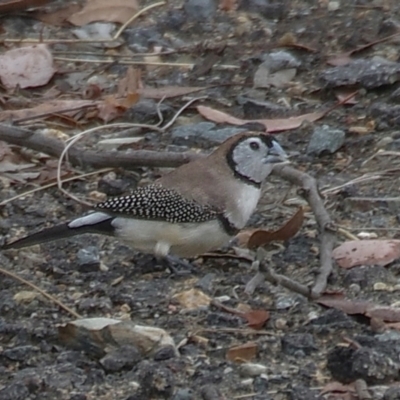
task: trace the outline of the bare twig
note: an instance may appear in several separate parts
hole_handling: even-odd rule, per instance
[[[311,290],[311,297],[316,298],[324,291],[327,285],[327,280],[332,271],[332,251],[336,237],[335,233],[336,229],[328,213],[325,208],[319,193],[316,180],[308,174],[297,170],[287,165],[277,166],[273,171],[274,174],[302,188],[301,195],[307,200],[314,214],[320,233],[320,270],[312,289]]]
[[[79,314],[67,306],[59,300],[53,296],[49,294],[31,282],[11,272],[0,267],[0,273],[1,273],[14,279],[21,282],[35,290],[42,295],[69,313],[73,316],[78,319],[82,318]]]
[[[96,168],[120,168],[131,169],[145,166],[150,167],[169,168],[176,167],[193,160],[200,156],[193,153],[172,153],[144,150],[134,151],[129,153],[115,152],[96,151],[79,148],[75,146],[69,150],[68,157],[69,161],[72,165]],[[54,157],[59,158],[65,147],[65,143],[63,141],[34,132],[5,124],[0,124],[0,140],[5,141],[11,144],[29,148],[33,150],[47,154]]]

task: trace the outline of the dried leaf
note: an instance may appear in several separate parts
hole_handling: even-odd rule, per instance
[[[74,3],[70,3],[63,8],[48,12],[43,12],[43,10],[39,10],[33,14],[34,18],[43,22],[50,25],[56,26],[60,26],[64,25],[67,19],[72,15],[76,13],[81,9],[80,5]]]
[[[108,0],[88,0],[86,4],[82,10],[72,15],[68,20],[75,25],[80,26],[97,21],[116,22],[122,24],[126,22],[137,12],[139,8],[137,0],[115,0],[111,2]]]
[[[377,318],[386,322],[393,323],[399,323],[400,321],[400,308],[396,307],[371,305],[367,309],[365,315],[368,317],[373,318]]]
[[[98,117],[102,119],[103,121],[108,122],[124,114],[124,112],[138,101],[140,97],[138,93],[132,93],[123,98],[117,98],[113,95],[106,97],[103,102],[98,105],[99,113]]]
[[[74,115],[82,109],[92,106],[96,106],[98,102],[90,100],[53,100],[28,109],[12,110],[6,110],[0,112],[0,121],[21,119],[36,118],[40,116],[48,116],[52,114],[58,114],[65,113],[68,115]]]
[[[237,6],[238,6],[237,1],[238,0],[221,0],[219,8],[223,11],[231,11],[236,10]]]
[[[332,255],[340,267],[348,269],[360,265],[374,265],[385,266],[400,257],[400,240],[361,240],[359,241],[347,241],[332,251]]]
[[[313,122],[325,116],[326,112],[317,112],[301,115],[301,116],[270,120],[269,119],[247,120],[240,119],[223,112],[204,106],[198,106],[197,109],[200,114],[205,118],[216,123],[227,123],[235,125],[243,125],[249,123],[260,123],[264,125],[269,133],[295,129],[301,126],[301,124],[305,121]]]
[[[254,232],[249,239],[248,246],[251,250],[269,243],[273,241],[284,241],[289,239],[295,235],[300,229],[303,223],[304,219],[304,212],[302,207],[300,207],[294,216],[282,227],[276,231],[271,232],[264,230],[258,230]]]
[[[257,354],[258,346],[255,342],[249,342],[242,345],[232,347],[227,351],[226,358],[231,361],[237,362],[250,361],[255,358]]]
[[[8,88],[14,88],[18,86],[22,88],[41,86],[47,84],[55,73],[55,69],[53,66],[53,58],[51,52],[45,44],[37,44],[39,45],[28,46],[10,50],[0,56],[0,77],[3,84]]]
[[[0,14],[8,13],[12,12],[21,11],[29,8],[42,6],[50,2],[52,0],[2,0],[0,3]]]
[[[269,319],[270,318],[270,314],[268,311],[264,310],[252,310],[240,315],[246,319],[249,327],[257,330],[261,329],[264,325]]]
[[[365,301],[355,301],[348,299],[343,296],[339,295],[324,295],[317,299],[316,298],[316,302],[327,307],[334,308],[342,311],[349,315],[360,314],[365,315],[366,311],[370,304]]]

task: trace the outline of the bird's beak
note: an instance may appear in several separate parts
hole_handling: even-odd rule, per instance
[[[274,140],[272,148],[269,149],[269,153],[268,154],[265,158],[265,163],[275,163],[273,164],[280,163],[289,163],[288,158],[289,158],[287,154],[282,148],[279,144],[279,143]]]

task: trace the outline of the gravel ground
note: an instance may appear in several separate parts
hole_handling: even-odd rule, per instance
[[[92,343],[98,339],[73,333],[75,347],[60,340],[59,327],[76,319],[52,301],[9,276],[0,274],[0,400],[51,399],[85,400],[194,399],[310,400],[319,399],[399,400],[400,334],[397,329],[388,329],[362,315],[326,308],[282,287],[263,282],[250,297],[243,289],[254,273],[249,262],[229,248],[192,261],[195,268],[190,274],[175,265],[176,274],[162,268],[152,256],[140,254],[110,238],[84,236],[16,251],[0,252],[1,267],[35,284],[85,318],[105,317],[163,329],[172,337],[179,349],[178,354],[171,345],[145,354],[129,343],[115,344],[115,338],[105,335],[101,351]],[[156,45],[171,54],[159,56],[160,62],[196,64],[193,70],[177,66],[141,67],[143,82],[149,86],[207,86],[202,104],[244,119],[285,118],[328,109],[337,103],[338,96],[358,90],[355,104],[340,106],[320,120],[277,135],[280,142],[291,153],[295,167],[317,178],[322,191],[343,185],[363,175],[379,174],[378,179],[370,179],[325,193],[325,204],[335,222],[355,235],[362,231],[375,234],[380,238],[399,238],[399,136],[399,36],[351,54],[356,62],[339,66],[328,65],[327,59],[338,65],[345,53],[400,31],[400,5],[396,0],[352,1],[242,0],[235,11],[222,11],[215,0],[171,1],[152,10],[123,32],[124,45],[107,54],[151,53]],[[85,209],[53,187],[7,203],[1,207],[0,234],[7,240],[74,217]],[[237,126],[210,123],[190,107],[165,134],[143,129],[139,133],[143,141],[126,147],[170,151],[209,151],[224,138],[239,131]],[[329,280],[329,291],[345,293],[347,297],[383,305],[396,305],[399,299],[400,263],[396,261],[387,266],[360,266],[347,270],[336,268]],[[310,210],[299,233],[290,240],[267,247],[269,264],[278,272],[309,286],[318,274],[318,231]],[[69,84],[66,94],[80,100],[86,87],[71,72],[90,72],[110,94],[126,72],[126,66],[55,61],[59,72],[46,88],[20,90],[11,94],[0,88],[1,107],[18,109],[25,100],[31,103],[51,87]],[[165,173],[164,169],[138,168],[130,171],[118,170],[72,182],[67,187],[71,194],[94,201],[126,192]],[[293,187],[275,177],[266,182],[263,198],[249,225],[277,229],[304,203]],[[48,38],[72,37],[71,26],[55,27],[31,18],[30,14],[3,15],[1,37],[36,36],[40,31]],[[202,303],[203,299],[216,298],[226,307],[243,310],[269,310],[270,317],[261,330],[249,329],[244,319],[214,304]],[[153,124],[157,121],[156,101],[143,99],[124,114],[119,121]],[[0,176],[0,202],[32,188],[32,183],[21,183],[6,174]],[[84,129],[71,120],[53,118],[28,124],[32,131],[52,126],[70,135]],[[76,43],[51,45],[54,55],[64,51],[105,53],[102,48]],[[167,121],[189,98],[166,98],[161,109]],[[192,309],[176,299],[193,288],[205,298],[196,297]],[[247,344],[255,352],[247,351],[232,361],[227,350]],[[19,157],[33,158],[31,151],[12,148]],[[95,147],[100,136],[93,135],[83,144]],[[46,160],[38,156],[35,169],[42,171]],[[363,387],[370,397],[361,397]],[[89,171],[83,166],[75,171]]]

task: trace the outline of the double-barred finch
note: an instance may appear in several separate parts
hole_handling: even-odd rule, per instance
[[[138,188],[131,194],[110,199],[96,205],[91,213],[77,218],[67,223],[50,228],[4,245],[3,249],[15,249],[86,233],[109,235],[123,240],[139,251],[163,257],[171,254],[180,257],[193,257],[226,244],[246,223],[255,210],[261,194],[261,185],[277,163],[286,162],[287,156],[275,139],[268,135],[255,132],[247,132],[230,138],[208,156],[184,165],[159,179],[153,184]]]

